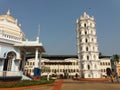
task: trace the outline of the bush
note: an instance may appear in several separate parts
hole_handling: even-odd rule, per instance
[[[19,87],[29,86],[38,85],[45,84],[49,84],[54,82],[54,80],[50,79],[48,82],[47,79],[42,79],[38,81],[30,80],[32,81],[28,80],[24,80],[12,83],[10,82],[6,84],[4,83],[0,83],[0,88],[6,88]]]

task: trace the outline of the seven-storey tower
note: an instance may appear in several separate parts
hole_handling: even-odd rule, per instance
[[[78,18],[76,22],[77,26],[77,43],[78,51],[78,55],[80,62],[80,73],[81,77],[86,78],[100,78],[101,76],[99,66],[99,57],[98,44],[97,39],[95,26],[95,22],[94,17],[90,17],[88,14],[87,15],[85,11],[84,13],[80,18],[79,20]]]

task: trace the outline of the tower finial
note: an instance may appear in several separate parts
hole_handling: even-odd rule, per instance
[[[8,8],[7,15],[10,15],[10,8]]]
[[[83,15],[86,16],[87,14],[85,11]]]

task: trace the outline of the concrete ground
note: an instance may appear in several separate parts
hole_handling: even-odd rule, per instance
[[[62,85],[62,86],[61,90],[120,90],[120,84],[114,83],[114,84],[110,82],[95,82],[91,81],[93,82],[88,81],[90,82],[84,81],[77,81],[69,80],[65,80]]]
[[[42,85],[32,86],[27,87],[13,88],[5,88],[7,89],[0,88],[0,90],[120,90],[120,83],[112,83],[108,81],[98,82],[100,81],[94,82],[96,81],[80,81],[68,79],[64,79],[66,80],[56,80],[55,83],[46,85]]]

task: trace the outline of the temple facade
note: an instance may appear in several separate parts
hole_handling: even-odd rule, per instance
[[[41,53],[45,51],[43,46],[42,43],[39,43],[39,38],[38,38],[34,41],[30,41],[26,40],[25,34],[23,33],[21,29],[21,25],[19,24],[17,19],[11,16],[10,11],[9,9],[6,14],[4,14],[0,15],[0,79],[9,79],[14,78],[19,79],[21,78],[23,73],[22,73],[24,69],[25,57],[27,56],[25,56],[27,52],[36,52],[36,60],[38,59],[38,55],[39,51]],[[38,67],[37,64],[36,67]],[[33,49],[30,49],[31,48]]]

